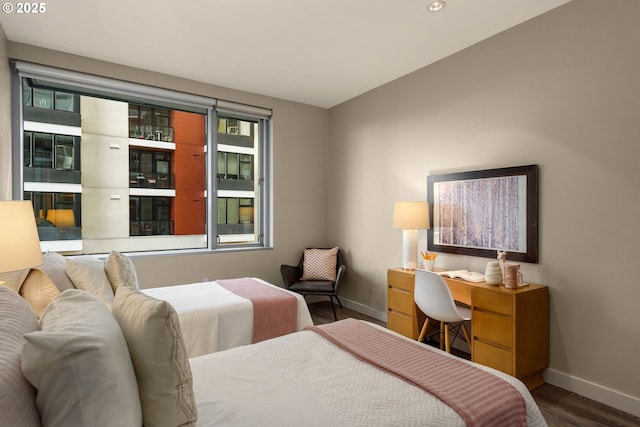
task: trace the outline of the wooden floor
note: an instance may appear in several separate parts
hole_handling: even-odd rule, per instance
[[[555,386],[549,384],[545,384],[532,391],[532,395],[540,409],[547,423],[551,427],[580,426],[588,427],[603,426],[620,426],[625,427],[640,426],[640,418],[631,415]],[[330,323],[335,320],[329,302],[316,302],[308,305],[315,325]],[[366,320],[384,326],[385,323],[349,309],[336,306],[338,320],[351,317]]]

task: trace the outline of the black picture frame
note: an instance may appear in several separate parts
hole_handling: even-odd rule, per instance
[[[497,258],[497,250],[506,250],[508,260],[532,263],[538,263],[538,239],[539,171],[538,164],[512,167],[432,175],[427,177],[429,212],[432,223],[428,231],[428,249],[432,251],[491,258]]]

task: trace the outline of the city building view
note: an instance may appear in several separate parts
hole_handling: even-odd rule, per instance
[[[213,202],[208,202],[207,142],[208,114],[78,94],[31,85],[29,78],[22,78],[23,129],[23,175],[24,199],[32,201],[40,238],[43,249],[69,253],[103,253],[113,249],[124,251],[147,251],[208,248],[207,218],[216,218],[217,226],[215,237],[220,245],[259,242],[255,208],[258,191],[256,177],[259,122],[222,114],[216,115],[215,156],[211,166],[215,175],[210,186],[216,190]]]

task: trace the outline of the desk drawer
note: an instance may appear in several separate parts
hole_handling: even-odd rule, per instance
[[[387,328],[403,335],[412,339],[417,339],[417,336],[414,331],[414,322],[413,318],[392,310],[388,310],[387,315]]]
[[[510,375],[514,376],[513,353],[512,351],[507,350],[479,341],[474,341],[472,353],[473,357],[473,361],[498,370]]]
[[[509,316],[513,316],[513,297],[510,295],[506,295],[495,292],[488,291],[480,289],[475,289],[473,296],[473,305],[479,309],[486,311],[491,311]]]
[[[392,270],[388,270],[388,279],[387,284],[391,287],[403,289],[413,293],[415,275],[408,272]]]
[[[510,317],[478,311],[473,311],[472,316],[472,325],[474,338],[477,338],[483,341],[487,341],[509,349],[513,348],[513,319]]]
[[[389,287],[388,290],[388,308],[394,310],[402,312],[410,316],[414,311],[414,299],[413,294],[405,290],[393,288]]]

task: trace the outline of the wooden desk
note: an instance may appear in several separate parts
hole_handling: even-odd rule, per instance
[[[530,390],[544,383],[541,371],[548,366],[549,352],[549,295],[547,286],[534,284],[518,289],[507,289],[503,286],[496,286],[445,278],[455,300],[470,306],[472,311],[471,331],[472,339],[472,360],[476,362],[496,369],[516,377],[525,383]],[[387,328],[413,339],[417,339],[426,316],[416,306],[413,295],[415,272],[410,270],[388,269],[388,297]]]

